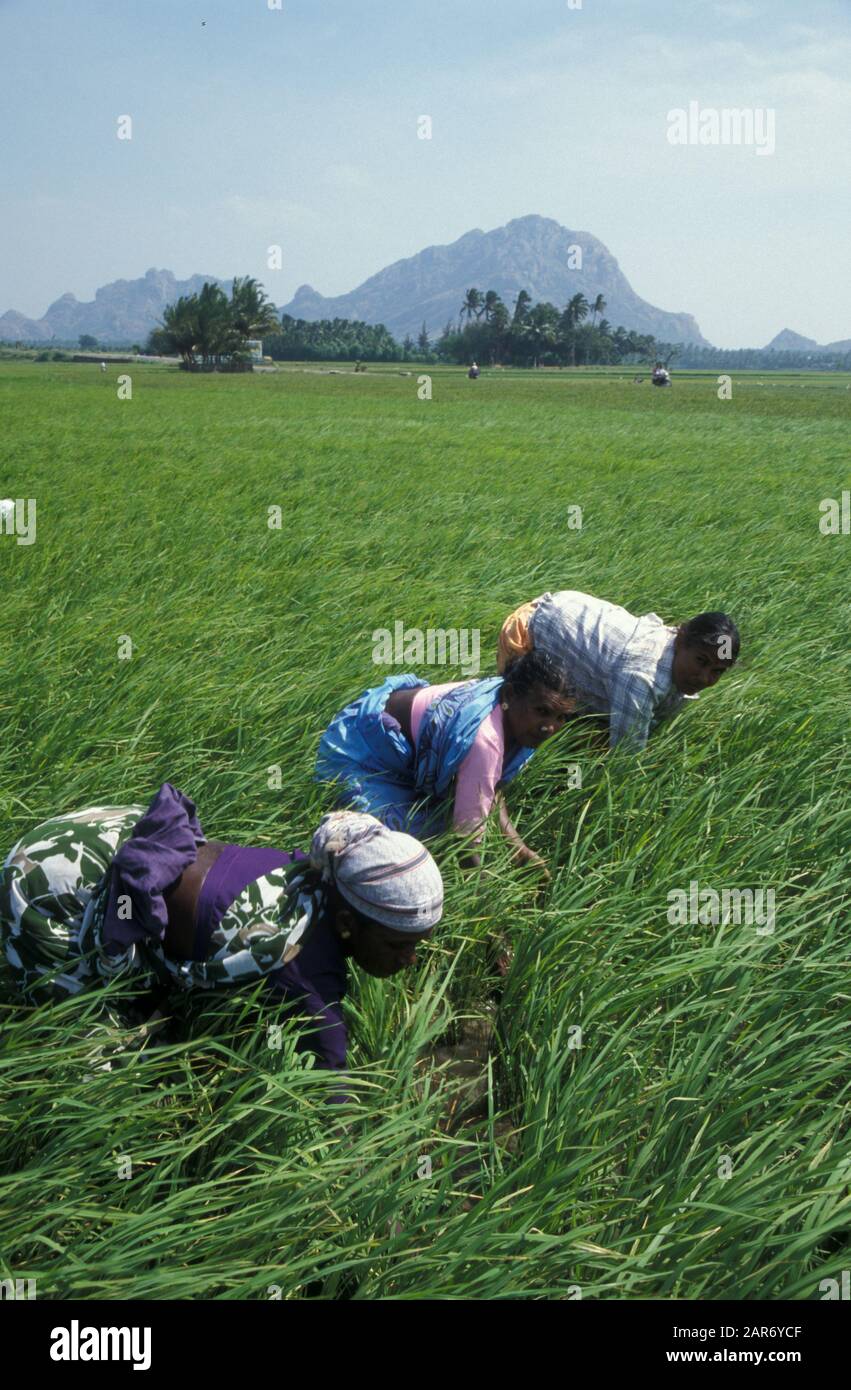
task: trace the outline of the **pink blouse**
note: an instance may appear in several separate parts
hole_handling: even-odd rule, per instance
[[[497,786],[502,774],[505,744],[501,704],[497,704],[481,725],[472,747],[460,766],[456,780],[453,823],[455,829],[464,833],[478,832],[477,839],[484,834],[484,822],[492,808]],[[451,682],[443,684],[426,686],[417,690],[411,706],[411,729],[413,741],[416,746],[425,712],[433,702],[464,682]]]

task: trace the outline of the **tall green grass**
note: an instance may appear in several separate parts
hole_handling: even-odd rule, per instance
[[[37,1277],[39,1298],[552,1298],[811,1299],[849,1263],[848,1039],[849,537],[820,535],[818,502],[847,488],[848,378],[735,377],[732,401],[718,401],[713,377],[679,377],[672,392],[580,373],[464,375],[433,370],[433,399],[418,400],[417,375],[298,372],[194,380],[165,368],[132,368],[133,400],[87,366],[8,364],[0,370],[5,439],[0,496],[37,498],[38,542],[26,548],[0,535],[0,828],[3,850],[40,818],[99,800],[144,800],[167,777],[196,799],[206,831],[220,838],[304,847],[328,800],[310,778],[319,732],[341,704],[386,673],[371,662],[374,628],[478,627],[487,674],[504,614],[547,588],[578,587],[672,620],[720,606],[738,617],[745,641],[740,666],[632,759],[606,755],[576,726],[540,751],[509,795],[522,835],[550,859],[554,880],[540,894],[493,840],[480,873],[464,875],[448,842],[438,847],[447,886],[446,918],[410,977],[379,983],[354,972],[350,1010],[357,1103],[343,1114],[328,1105],[329,1079],[296,1057],[291,1024],[278,1051],[267,1046],[272,1011],[260,992],[180,1003],[166,1044],[133,1051],[99,995],[36,1011],[23,1008],[0,972],[0,1277]],[[774,888],[776,927],[669,925],[666,895],[696,879],[702,887]],[[480,1113],[449,1127],[445,1111],[462,1084],[440,1058],[503,989]],[[497,929],[511,936],[515,962],[501,987],[488,943]],[[570,504],[584,508],[581,532],[566,527]],[[285,511],[281,531],[266,526],[272,505]],[[132,659],[117,659],[123,636],[133,640]]]

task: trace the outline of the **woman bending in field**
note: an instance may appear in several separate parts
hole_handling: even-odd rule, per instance
[[[321,739],[316,769],[317,779],[337,782],[340,803],[373,813],[389,826],[406,829],[420,838],[445,828],[449,793],[454,793],[453,828],[480,841],[492,806],[498,804],[501,829],[514,845],[519,862],[544,863],[522,840],[510,820],[501,792],[544,741],[561,728],[574,707],[565,678],[548,656],[533,652],[514,664],[507,676],[432,686],[411,674],[389,677],[381,686],[368,690],[334,718]],[[469,862],[479,863],[474,851]]]
[[[412,837],[390,830],[371,816],[342,811],[324,817],[313,838],[310,854],[228,844],[204,838],[192,801],[165,782],[145,812],[141,806],[96,807],[51,819],[24,836],[9,853],[0,876],[0,931],[13,977],[26,996],[35,1002],[66,997],[116,977],[130,977],[142,993],[158,990],[230,990],[265,979],[274,995],[311,1023],[299,1046],[316,1052],[320,1068],[344,1070],[348,1038],[340,1006],[346,991],[348,958],[372,975],[383,979],[414,963],[417,942],[429,936],[442,914],[443,888],[440,872],[428,851]]]
[[[739,632],[731,617],[720,611],[705,612],[677,626],[667,625],[654,612],[637,617],[619,606],[580,591],[547,593],[515,610],[504,622],[499,638],[497,668],[507,673],[531,651],[547,654],[575,690],[580,711],[605,716],[611,748],[620,743],[637,752],[664,721],[675,715],[684,704],[715,684],[737,662],[740,646]]]

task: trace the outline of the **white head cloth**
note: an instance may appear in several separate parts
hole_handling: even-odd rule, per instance
[[[335,883],[343,897],[366,918],[402,932],[421,933],[433,927],[441,918],[443,903],[443,884],[440,872],[431,854],[418,840],[407,834],[389,829],[373,816],[358,812],[338,811],[325,816],[312,839],[310,862],[326,880]]]

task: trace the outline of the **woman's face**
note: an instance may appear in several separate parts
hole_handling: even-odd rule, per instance
[[[509,706],[504,711],[504,724],[509,735],[519,747],[536,748],[564,726],[567,719],[577,709],[575,700],[545,688],[538,687],[523,695],[514,695],[510,689],[503,692],[502,701]]]
[[[721,676],[732,667],[735,659],[723,660],[719,658],[717,648],[709,644],[687,645],[682,637],[678,636],[675,646],[672,669],[672,678],[678,690],[683,693],[693,695],[715,684]]]
[[[367,973],[377,978],[387,978],[415,964],[417,944],[431,936],[431,930],[420,933],[400,932],[364,918],[347,907],[340,907],[336,915],[336,929],[341,937],[347,954]]]

